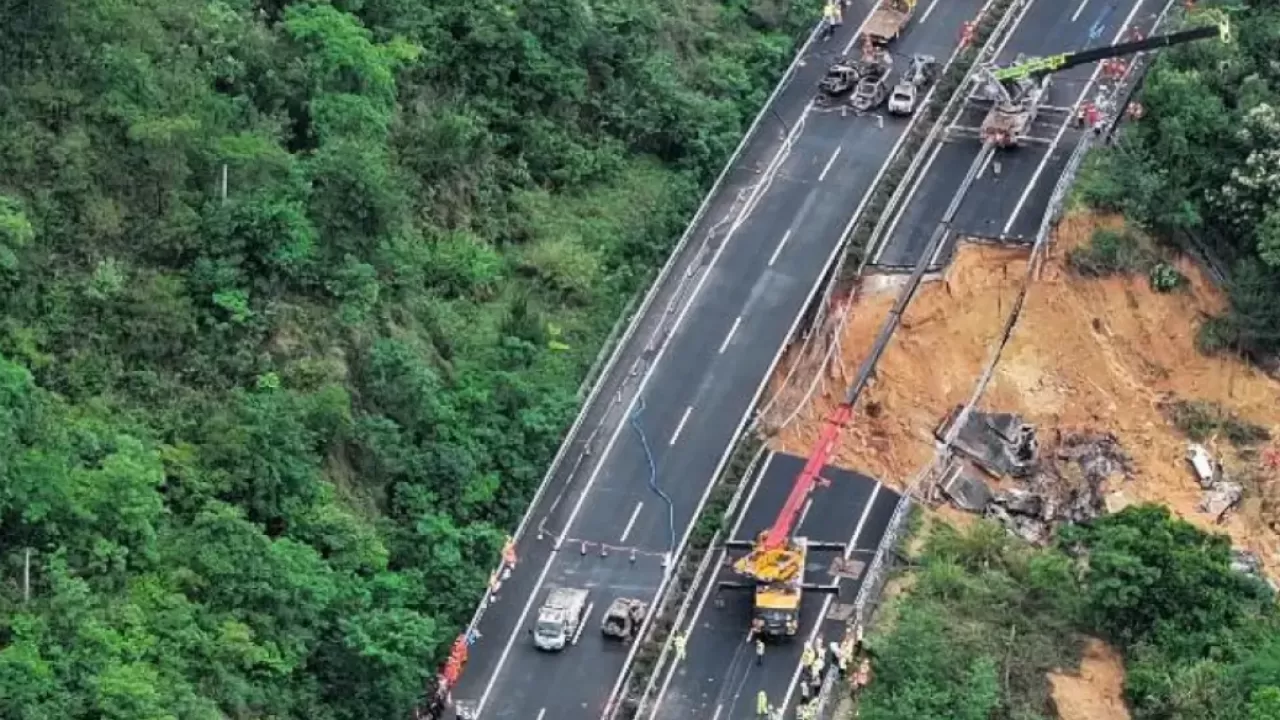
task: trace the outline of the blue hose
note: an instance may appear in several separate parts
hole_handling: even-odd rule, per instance
[[[657,485],[657,468],[645,433],[640,423],[640,417],[645,408],[643,396],[638,398],[636,407],[630,417],[630,423],[637,434],[644,450],[650,471],[648,481],[650,488],[666,503],[668,510],[669,544],[669,552],[674,553],[676,546],[674,523],[674,505],[672,499]]]

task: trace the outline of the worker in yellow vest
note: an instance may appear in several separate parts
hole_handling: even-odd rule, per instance
[[[836,29],[842,25],[842,15],[839,4],[833,0],[826,0],[823,11],[823,33],[824,39],[830,38],[835,33]]]

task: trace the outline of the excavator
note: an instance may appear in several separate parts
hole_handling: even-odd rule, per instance
[[[994,102],[978,131],[981,141],[1003,148],[1018,146],[1025,140],[1049,87],[1052,74],[1089,63],[1218,36],[1225,43],[1230,41],[1230,27],[1225,14],[1213,13],[1215,24],[1197,27],[1177,32],[1070,53],[1062,53],[1041,58],[1017,59],[1008,68],[985,67],[980,70],[978,96]]]

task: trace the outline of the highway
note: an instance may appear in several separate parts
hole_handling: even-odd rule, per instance
[[[741,580],[723,561],[718,575],[704,586],[688,623],[680,629],[687,637],[685,661],[668,665],[654,706],[642,716],[644,720],[683,720],[691,717],[712,720],[745,720],[756,717],[756,694],[763,688],[771,704],[788,704],[787,718],[801,696],[796,688],[802,643],[814,634],[815,620],[823,616],[824,604],[851,604],[859,591],[861,577],[840,581],[839,598],[811,592],[802,601],[800,636],[792,640],[768,644],[760,666],[747,636],[752,604],[750,591],[715,590],[719,580]],[[828,466],[821,476],[832,481],[828,487],[816,489],[799,522],[797,534],[814,541],[847,543],[854,549],[851,558],[866,562],[878,546],[900,496],[868,476]],[[760,477],[735,523],[733,539],[750,540],[771,525],[805,459],[787,455],[770,455],[758,473]],[[836,580],[829,575],[831,561],[840,554],[833,552],[812,552],[805,569],[807,582],[827,584]],[[834,620],[818,631],[829,641],[843,637],[843,623]]]
[[[687,532],[806,305],[811,301],[865,197],[903,135],[907,120],[860,117],[811,108],[817,82],[835,56],[848,51],[871,3],[864,0],[847,9],[845,25],[835,37],[812,47],[791,83],[777,97],[761,128],[731,168],[692,235],[705,249],[676,259],[679,266],[621,350],[621,359],[602,380],[601,390],[562,451],[569,460],[591,447],[586,462],[558,465],[517,541],[518,564],[481,617],[467,667],[452,694],[456,703],[478,708],[480,718],[598,718],[627,662],[628,648],[603,641],[598,626],[603,609],[618,595],[653,600],[665,580],[664,555],[682,549]],[[528,634],[539,603],[554,586],[586,587],[592,591],[592,613],[577,644],[556,655],[536,651]],[[895,49],[900,53],[927,51],[944,59],[958,38],[961,23],[977,13],[981,0],[927,2]],[[682,273],[696,280],[686,285],[675,281]]]
[[[1047,98],[1033,127],[1032,136],[1043,141],[997,152],[980,173],[962,200],[949,234],[936,253],[931,266],[942,267],[949,262],[958,237],[967,235],[1030,242],[1042,219],[1054,187],[1081,131],[1070,122],[1080,101],[1096,94],[1096,63],[1054,74]],[[1015,28],[1007,35],[996,57],[999,64],[1011,63],[1020,54],[1032,57],[1120,42],[1131,25],[1149,33],[1167,0],[1033,0],[1025,6]],[[967,136],[943,141],[934,146],[872,255],[871,265],[887,269],[913,266],[941,219],[944,209],[959,190],[962,180],[981,149],[980,141]],[[952,127],[977,128],[984,114],[977,107],[966,107]]]

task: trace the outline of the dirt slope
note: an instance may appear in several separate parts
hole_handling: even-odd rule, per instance
[[[1028,251],[979,244],[965,249],[950,267],[944,278],[924,284],[904,315],[903,320],[877,367],[877,378],[863,394],[857,409],[857,419],[838,448],[835,464],[856,469],[900,487],[933,456],[932,430],[948,407],[967,400],[984,363],[990,343],[998,335],[1017,290],[1017,278],[1024,276]],[[841,337],[845,375],[826,383],[827,393],[819,393],[799,421],[784,429],[775,441],[774,448],[805,455],[816,438],[821,419],[841,398],[869,350],[900,290],[897,284],[875,290],[863,289]]]
[[[1120,486],[1126,501],[1159,501],[1195,523],[1212,528],[1210,519],[1195,509],[1201,495],[1184,460],[1187,439],[1162,416],[1156,402],[1169,396],[1214,402],[1280,435],[1280,384],[1234,358],[1202,356],[1193,344],[1200,320],[1224,307],[1224,297],[1190,261],[1179,265],[1191,282],[1188,290],[1164,295],[1151,291],[1145,277],[1082,279],[1066,269],[1066,252],[1087,241],[1095,226],[1119,224],[1116,219],[1077,215],[1064,220],[1027,301],[1017,328],[978,407],[1020,413],[1044,431],[1082,429],[1114,432],[1135,461],[1135,479]],[[944,281],[923,285],[881,362],[877,380],[861,402],[855,422],[839,447],[836,462],[900,486],[933,457],[931,430],[948,408],[968,399],[1024,276],[1026,250],[963,244]],[[1251,471],[1256,479],[1246,484],[1245,506],[1217,530],[1229,532],[1239,545],[1257,551],[1274,571],[1278,537],[1267,526],[1280,503],[1263,499],[1272,493],[1273,473],[1258,470],[1256,461],[1239,458],[1222,438],[1207,443],[1237,477]],[[895,288],[887,292],[863,293],[841,338],[846,377],[851,378],[895,298]],[[774,447],[804,455],[812,445],[820,419],[839,399],[844,381],[828,383],[830,393],[817,397],[806,415],[775,438]]]
[[[1122,658],[1113,648],[1095,638],[1086,644],[1078,672],[1056,672],[1048,674],[1054,700],[1060,720],[1129,720],[1130,716],[1123,699],[1124,669]]]

